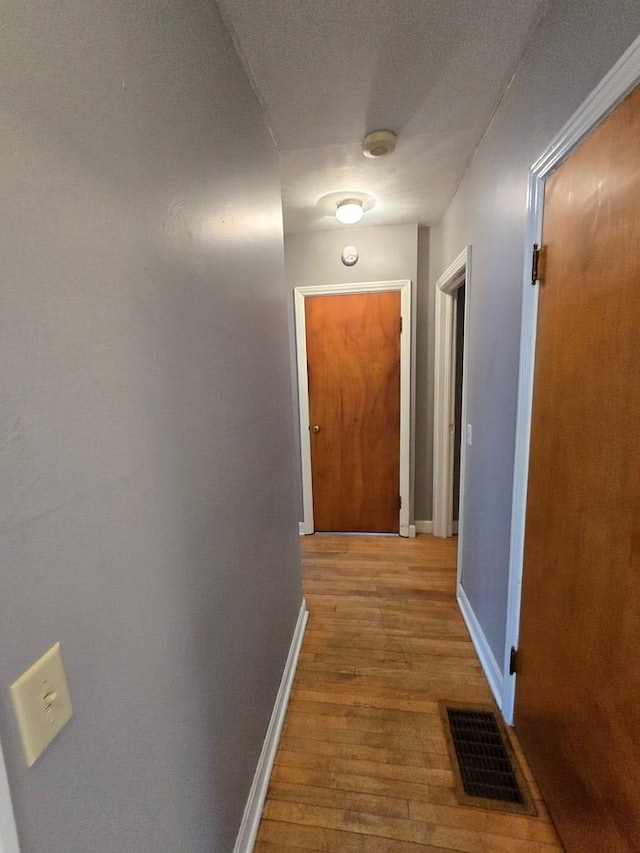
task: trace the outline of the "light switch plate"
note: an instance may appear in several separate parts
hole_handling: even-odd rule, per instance
[[[44,750],[70,719],[73,713],[61,652],[60,644],[58,642],[13,683],[10,689],[28,766],[31,767]]]

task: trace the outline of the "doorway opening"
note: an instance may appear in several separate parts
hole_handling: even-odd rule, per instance
[[[436,282],[434,426],[433,535],[440,537],[462,536],[464,497],[465,449],[471,438],[470,428],[467,424],[467,356],[468,348],[471,247],[467,246]]]
[[[640,610],[634,588],[639,548],[636,513],[640,498],[639,457],[636,428],[640,414],[640,393],[637,381],[637,339],[640,316],[637,283],[640,276],[638,199],[640,192],[640,38],[635,49],[587,102],[532,170],[530,224],[535,226],[534,240],[544,249],[544,263],[534,263],[525,281],[523,320],[516,465],[526,451],[527,467],[515,468],[512,554],[518,549],[519,621],[506,682],[515,685],[515,705],[507,708],[567,850],[635,850],[640,808],[635,781],[640,774],[640,757],[627,746],[636,741],[640,722],[637,712],[640,681],[634,659]]]
[[[308,317],[307,302],[321,296],[334,297],[370,294],[397,293],[399,297],[399,398],[399,440],[397,448],[397,481],[393,497],[397,523],[396,530],[400,536],[415,536],[415,526],[410,523],[411,493],[411,418],[412,404],[411,281],[377,282],[301,287],[294,290],[301,452],[304,520],[300,532],[304,534],[314,533],[316,528],[314,510],[314,486],[312,458],[313,454],[312,441],[325,437],[333,443],[333,426],[327,427],[317,419],[312,423],[311,417],[307,330]],[[368,423],[361,423],[351,432],[366,431]],[[339,392],[344,395],[351,394],[347,385]],[[329,347],[329,353],[335,355],[335,347]],[[335,375],[340,379],[340,368]]]
[[[513,725],[517,675],[510,665],[511,652],[517,650],[519,641],[528,483],[530,442],[532,419],[539,288],[532,285],[531,248],[535,243],[542,244],[544,198],[546,181],[591,132],[640,81],[640,37],[628,49],[583,103],[551,142],[539,159],[531,167],[529,177],[525,250],[522,291],[522,314],[520,356],[512,510],[506,637],[503,665],[503,687],[501,709],[506,722]]]

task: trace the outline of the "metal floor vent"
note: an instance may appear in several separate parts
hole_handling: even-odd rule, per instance
[[[441,712],[453,767],[458,799],[463,804],[533,815],[537,813],[505,729],[492,709],[483,707],[459,705],[455,703],[441,703]]]

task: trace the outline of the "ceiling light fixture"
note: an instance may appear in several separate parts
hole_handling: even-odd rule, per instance
[[[361,220],[364,212],[363,203],[360,199],[350,198],[338,203],[335,214],[337,220],[343,224],[355,224]]]

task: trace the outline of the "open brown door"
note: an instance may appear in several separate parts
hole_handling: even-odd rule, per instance
[[[636,89],[566,160],[545,184],[543,241],[547,256],[539,303],[518,672],[516,688],[515,725],[568,853],[640,851],[640,89]]]
[[[305,301],[306,338],[307,348],[314,525],[316,531],[399,532],[400,394],[400,294],[397,290],[369,293],[307,297]]]

